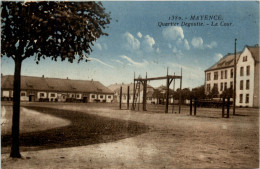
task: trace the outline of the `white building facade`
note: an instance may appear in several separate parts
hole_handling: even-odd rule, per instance
[[[242,52],[239,52],[236,56],[236,106],[247,107],[259,107],[259,45],[251,47],[246,46]],[[221,59],[215,64],[205,71],[205,93],[208,94],[211,92],[214,86],[217,87],[219,94],[222,94],[223,91],[227,89],[234,89],[234,62],[235,54],[228,54]]]

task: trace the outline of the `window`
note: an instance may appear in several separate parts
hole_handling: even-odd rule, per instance
[[[225,79],[227,79],[227,70],[225,70]]]
[[[111,96],[108,96],[108,99],[111,99]]]
[[[80,98],[80,94],[78,94],[77,93],[76,98]]]
[[[207,84],[207,92],[210,92],[210,84]]]
[[[223,71],[221,71],[221,79],[223,79]]]
[[[239,97],[239,103],[242,103],[243,101],[243,94],[240,94]]]
[[[42,98],[46,95],[44,93],[40,93],[40,98]]]
[[[55,97],[55,94],[53,93],[51,93],[50,97]]]
[[[226,91],[227,87],[227,82],[225,82],[224,84],[224,88]]]
[[[221,83],[220,91],[223,91],[223,83]]]
[[[215,87],[218,91],[218,84],[216,83],[214,83],[214,89]]]
[[[218,80],[218,72],[214,72],[214,80]]]
[[[233,82],[230,82],[230,89],[233,89]]]
[[[95,95],[91,95],[91,98],[95,98]]]
[[[75,96],[75,94],[71,94],[71,98],[74,98]]]
[[[248,79],[247,81],[246,79],[246,89],[249,90],[249,84],[250,84]]]
[[[103,99],[103,95],[100,95],[100,98]]]
[[[210,75],[211,77],[211,73],[207,73],[207,81],[210,81],[211,80]]]
[[[246,75],[249,76],[250,74],[250,66],[247,66],[246,69]]]
[[[232,68],[231,70],[230,73],[230,78],[233,78],[234,73]]]
[[[247,56],[244,56],[243,58],[243,62],[246,62],[247,60]]]
[[[25,92],[21,92],[21,96],[26,96],[26,93]]]
[[[240,67],[240,76],[243,76],[244,74],[244,67]]]
[[[243,90],[243,80],[241,80],[240,83],[240,90]]]
[[[249,103],[249,94],[246,94],[246,99],[245,103]]]

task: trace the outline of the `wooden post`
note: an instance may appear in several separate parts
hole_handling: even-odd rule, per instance
[[[197,98],[195,96],[194,101],[194,116],[196,116],[196,112],[197,104]]]
[[[139,83],[138,86],[139,86],[138,93],[138,110],[139,112],[140,100],[140,83],[142,82],[138,81],[137,83]]]
[[[122,100],[122,85],[120,88],[120,100],[119,107],[121,110],[122,106],[121,108]]]
[[[147,94],[147,81],[148,80],[144,80],[143,83],[143,111],[146,111],[146,98],[147,100],[146,96],[147,98],[146,92]],[[147,71],[146,73],[146,79],[147,79]]]
[[[129,100],[130,95],[129,90],[130,92],[130,86],[128,86],[127,91],[127,108],[129,111],[129,102],[130,98]]]
[[[229,118],[229,114],[230,104],[230,97],[228,97],[227,100],[227,118]]]
[[[233,85],[234,83],[233,97],[233,115],[237,114],[236,113],[235,106],[236,108],[236,66],[237,68],[236,63],[236,43],[237,39],[235,39],[235,49],[234,64],[234,80]]]
[[[180,85],[180,90],[179,103],[179,115],[181,111],[181,104],[182,94],[181,96],[182,90],[181,92],[182,88],[182,69],[181,67],[181,72]]]
[[[192,115],[192,97],[190,97],[190,115]]]
[[[175,84],[175,73],[174,73],[173,86],[173,93],[172,100],[173,98],[172,109],[172,114],[174,111],[174,98]],[[175,111],[175,113],[176,113],[176,112]]]
[[[166,96],[166,102],[165,113],[168,113],[168,109],[169,99],[169,83],[168,70],[168,66],[167,68],[167,77],[166,81],[167,79],[166,84],[166,89],[167,87]]]
[[[135,92],[136,94],[135,89],[135,71],[134,73],[134,77],[133,90],[133,97],[132,106],[132,110],[135,110],[135,102],[134,104],[135,98]]]
[[[225,112],[225,96],[223,96],[222,101],[222,118],[224,118]]]

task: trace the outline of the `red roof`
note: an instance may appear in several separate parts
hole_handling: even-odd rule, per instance
[[[252,55],[255,60],[255,61],[259,62],[260,59],[259,54],[259,46],[257,45],[253,47],[247,46],[247,47],[251,53]]]
[[[113,92],[98,81],[82,80],[74,80],[68,79],[52,78],[36,77],[28,76],[21,76],[21,90],[26,90],[45,91],[66,92],[71,92],[92,93],[99,93],[112,94]],[[13,89],[13,75],[5,75],[7,76],[2,76],[1,83],[2,90],[3,89]]]
[[[234,66],[234,56],[235,58],[234,54],[228,54],[222,58],[215,64],[209,68],[204,71],[208,71],[213,70],[220,69]],[[257,45],[255,46],[246,46],[246,48],[248,48],[252,55],[255,60],[255,61],[259,62],[259,46]],[[236,56],[237,62],[239,58],[239,57],[242,52],[238,52]]]

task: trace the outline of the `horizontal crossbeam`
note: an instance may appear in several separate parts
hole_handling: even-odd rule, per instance
[[[167,75],[169,76],[160,77],[148,78],[142,79],[144,78],[136,78],[133,80],[138,81],[144,81],[157,80],[168,79],[166,78],[173,79],[180,79],[183,77],[181,76],[177,76]]]

